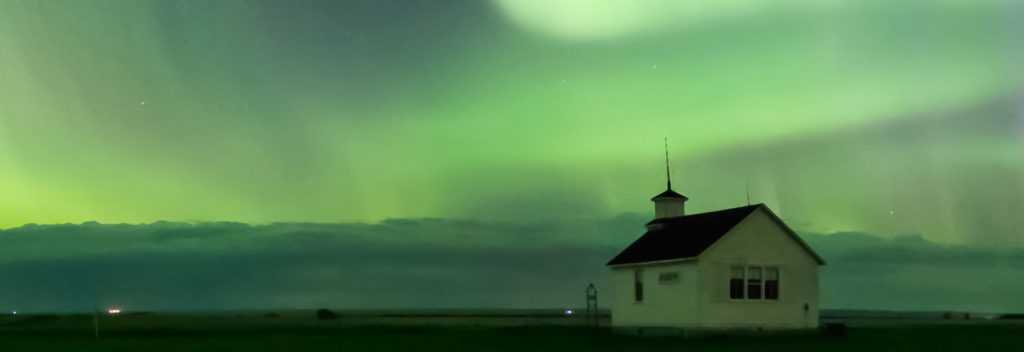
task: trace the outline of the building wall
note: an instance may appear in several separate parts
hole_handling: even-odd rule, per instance
[[[713,328],[728,327],[771,328],[812,328],[818,326],[819,301],[818,274],[818,265],[814,258],[808,253],[762,208],[756,211],[699,257],[698,267],[699,305],[701,320],[699,326]],[[779,300],[734,300],[729,297],[730,267],[747,265],[779,267]]]
[[[669,198],[667,199],[659,199],[654,201],[655,205],[655,219],[669,218],[674,217],[683,216],[685,212],[685,201],[674,198]]]
[[[633,266],[613,268],[611,277],[612,299],[612,324],[619,327],[642,326],[683,326],[697,324],[697,264],[691,261],[661,264]],[[642,280],[644,284],[644,298],[642,302],[636,302],[634,292],[634,274],[635,270],[641,270]],[[659,283],[659,274],[679,272],[679,281],[674,283]]]

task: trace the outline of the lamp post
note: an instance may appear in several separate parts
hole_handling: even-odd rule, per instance
[[[598,308],[597,293],[597,289],[592,282],[586,289],[587,315],[588,324],[592,326],[597,326],[599,319]]]

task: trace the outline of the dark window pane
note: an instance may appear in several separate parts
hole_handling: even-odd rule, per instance
[[[772,300],[778,300],[778,288],[779,288],[777,280],[769,280],[765,282],[764,292],[765,294],[765,299]]]
[[[743,299],[743,279],[730,279],[730,298],[735,299]]]
[[[747,295],[747,299],[761,299],[761,280],[748,280]]]

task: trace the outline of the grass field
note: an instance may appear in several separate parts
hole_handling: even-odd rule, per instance
[[[92,316],[7,316],[0,319],[0,351],[527,351],[532,352],[555,351],[918,351],[1016,351],[1024,342],[1024,324],[1009,322],[946,324],[918,324],[910,321],[850,327],[844,337],[828,337],[815,334],[724,336],[689,339],[674,337],[638,337],[613,333],[605,328],[587,328],[569,319],[537,325],[527,320],[520,324],[503,324],[518,318],[484,317],[495,324],[483,324],[473,318],[449,317],[447,323],[427,323],[431,319],[361,317],[322,321],[304,316],[261,317],[256,316],[142,315],[101,318],[101,338],[93,338]]]

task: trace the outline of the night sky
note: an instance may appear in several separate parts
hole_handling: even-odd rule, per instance
[[[830,260],[822,275],[825,308],[1023,310],[1024,285],[1005,285],[1024,265],[1024,4],[1018,1],[874,0],[852,1],[625,0],[365,1],[60,1],[0,0],[0,229],[0,273],[9,284],[0,295],[0,309],[74,310],[98,301],[168,309],[316,306],[365,307],[554,307],[574,305],[587,281],[605,282],[603,262],[637,236],[654,211],[648,198],[664,190],[664,137],[671,146],[674,189],[690,197],[688,212],[700,212],[745,205],[747,184],[752,202],[767,204]],[[442,300],[418,301],[402,287],[426,289],[450,282]],[[962,278],[960,286],[944,291],[922,283],[922,277],[942,274]],[[855,295],[844,287],[893,286],[891,294]],[[189,290],[191,295],[170,295],[168,285]],[[486,291],[501,282],[503,294]]]

